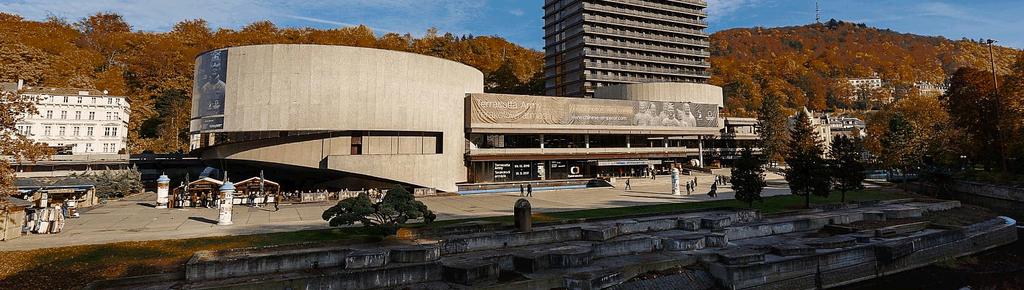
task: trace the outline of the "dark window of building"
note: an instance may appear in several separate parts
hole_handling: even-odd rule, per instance
[[[362,138],[361,133],[353,133],[351,141],[351,149],[350,154],[353,155],[361,155],[362,153]]]

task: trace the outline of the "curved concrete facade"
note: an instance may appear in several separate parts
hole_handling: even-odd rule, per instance
[[[227,63],[223,105],[223,128],[204,130],[202,124],[193,119],[192,133],[283,132],[309,131],[328,132],[343,132],[341,138],[336,136],[264,146],[246,146],[246,142],[217,145],[201,151],[204,158],[272,163],[346,172],[446,191],[456,191],[456,183],[466,180],[464,124],[464,99],[467,93],[483,92],[483,76],[480,71],[459,63],[429,56],[385,50],[339,46],[282,44],[233,47],[227,49]],[[353,140],[360,140],[363,151],[357,153]],[[379,137],[374,132],[389,132]],[[194,107],[199,107],[197,96]]]
[[[711,85],[695,83],[639,83],[637,84],[629,84],[601,87],[595,91],[595,98],[610,99],[618,99],[642,101],[683,102],[687,102],[711,104],[716,104],[720,107],[724,107],[723,98],[723,91],[721,87]]]

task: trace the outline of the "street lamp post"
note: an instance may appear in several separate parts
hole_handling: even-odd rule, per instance
[[[986,42],[988,46],[990,60],[991,70],[993,77],[993,95],[995,103],[995,109],[996,133],[995,140],[998,147],[1000,163],[1001,167],[1004,172],[1008,170],[1006,161],[1004,145],[1002,141],[1002,129],[1001,110],[1002,106],[1001,101],[1001,97],[999,93],[998,76],[995,65],[993,47],[996,40],[988,39]]]

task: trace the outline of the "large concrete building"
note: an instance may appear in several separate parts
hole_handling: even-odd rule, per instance
[[[265,169],[270,179],[307,182],[298,186],[354,188],[395,183],[456,193],[460,185],[547,180],[588,179],[598,176],[640,174],[654,170],[665,173],[670,163],[693,163],[722,152],[721,148],[704,149],[704,143],[735,139],[735,130],[725,130],[725,121],[718,114],[722,104],[722,88],[695,83],[635,84],[599,88],[594,99],[493,94],[483,93],[483,74],[478,70],[455,62],[417,54],[356,47],[281,44],[233,47],[207,52],[197,58],[191,127],[193,148],[206,162],[231,172]]]
[[[708,4],[703,0],[546,0],[544,4],[545,60],[546,95],[592,97],[599,87],[621,84],[663,82],[682,82],[705,83],[710,76],[707,70],[710,66],[707,60],[709,56],[707,26],[705,9]]]

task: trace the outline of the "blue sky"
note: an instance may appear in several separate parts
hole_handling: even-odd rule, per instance
[[[274,0],[245,1],[237,0],[0,0],[0,11],[18,14],[29,19],[40,20],[52,15],[73,21],[99,11],[119,12],[139,31],[166,31],[181,19],[204,18],[214,27],[238,28],[257,20],[270,20],[284,27],[310,27],[325,28],[364,24],[379,32],[391,32],[421,34],[430,27],[458,34],[498,35],[525,46],[538,49],[542,47],[542,0],[308,0],[304,1]],[[924,0],[920,1],[898,0],[821,0],[822,18],[826,20],[831,18],[865,23],[871,26],[924,35],[940,35],[951,39],[970,38],[992,38],[1007,46],[1024,48],[1024,0]],[[711,31],[740,27],[770,27],[808,24],[814,21],[814,0],[709,0]]]

